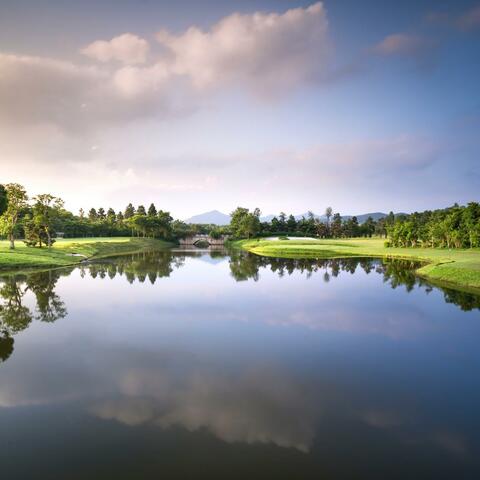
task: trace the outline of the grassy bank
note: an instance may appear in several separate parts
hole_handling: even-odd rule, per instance
[[[160,240],[123,237],[116,237],[112,238],[86,238],[58,239],[51,249],[26,247],[23,242],[17,240],[15,250],[9,250],[9,242],[0,240],[0,273],[12,271],[22,271],[37,268],[46,268],[73,265],[86,259],[101,258],[124,254],[134,253],[171,246],[171,244]]]
[[[278,240],[247,240],[236,242],[237,246],[259,255],[291,258],[296,257],[329,258],[338,258],[351,256],[388,257],[406,258],[419,260],[427,264],[416,272],[434,283],[448,285],[455,288],[472,291],[480,293],[480,249],[456,249],[452,250],[442,249],[412,248],[385,248],[383,239],[373,238],[371,239],[320,240],[307,240],[295,239],[282,241]]]

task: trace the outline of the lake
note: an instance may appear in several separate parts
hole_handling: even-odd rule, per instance
[[[480,479],[480,297],[435,287],[413,275],[416,264],[412,261],[361,259],[329,260],[297,260],[264,258],[237,251],[172,250],[120,257],[69,268],[0,278],[0,472],[4,479],[144,479],[163,478],[414,479]]]

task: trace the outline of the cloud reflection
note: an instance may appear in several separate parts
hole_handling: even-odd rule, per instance
[[[160,375],[156,371],[140,372],[141,379],[136,378],[139,372],[127,372],[120,381],[119,396],[95,403],[90,409],[91,413],[99,418],[114,420],[130,426],[148,423],[166,429],[175,426],[180,426],[191,432],[205,429],[226,443],[240,442],[248,444],[273,444],[280,447],[293,448],[307,453],[312,445],[315,433],[315,425],[320,413],[320,407],[297,381],[285,374],[271,369],[261,369],[233,375],[203,371],[194,371],[179,383]]]

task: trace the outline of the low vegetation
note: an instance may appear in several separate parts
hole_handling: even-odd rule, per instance
[[[255,239],[236,241],[235,245],[259,255],[292,258],[308,257],[313,258],[339,258],[352,256],[365,257],[390,257],[416,259],[426,264],[416,271],[421,276],[435,283],[447,284],[456,288],[471,290],[480,292],[480,248],[456,249],[426,248],[416,247],[417,248],[385,247],[383,238],[353,239],[336,240],[332,239],[304,240],[292,238],[288,241]]]

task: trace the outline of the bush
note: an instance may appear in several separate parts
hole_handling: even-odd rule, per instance
[[[385,241],[384,242],[384,247],[386,248],[390,248],[391,246],[391,242],[387,240]]]

